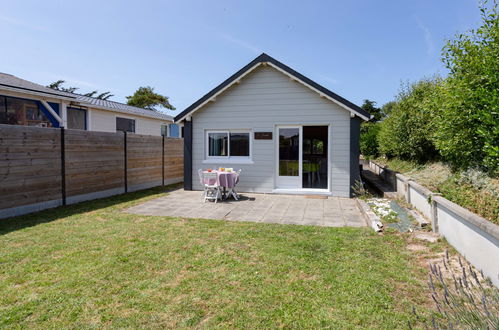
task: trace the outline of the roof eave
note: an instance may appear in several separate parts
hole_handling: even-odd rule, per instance
[[[23,93],[31,95],[42,96],[53,98],[55,98],[68,101],[72,101],[76,100],[76,97],[74,97],[66,95],[60,95],[62,94],[48,92],[38,91],[26,88],[21,87],[2,84],[0,84],[0,89],[1,89],[14,92]]]
[[[311,89],[317,92],[321,96],[326,98],[353,114],[368,122],[372,117],[369,113],[326,88],[318,84],[289,67],[268,55],[263,53],[205,95],[195,102],[174,118],[174,122],[177,123],[182,121],[188,116],[202,107],[210,101],[215,99],[217,95],[222,93],[246,75],[262,64],[268,64],[279,71],[291,77]]]
[[[146,113],[134,113],[125,111],[121,109],[103,106],[79,100],[76,100],[75,103],[78,103],[79,106],[83,106],[85,107],[99,109],[108,111],[121,113],[130,115],[134,115],[153,119],[170,121],[174,122],[174,117],[169,115],[158,113],[161,117],[156,116]]]

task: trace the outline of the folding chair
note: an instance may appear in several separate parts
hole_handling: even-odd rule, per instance
[[[221,197],[221,193],[220,188],[217,184],[217,173],[213,172],[204,172],[199,168],[198,173],[201,185],[204,187],[203,198],[205,203],[207,199],[208,200],[214,200],[216,204]],[[209,184],[213,182],[213,184]]]

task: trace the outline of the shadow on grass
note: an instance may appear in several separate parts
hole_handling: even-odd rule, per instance
[[[182,184],[175,184],[163,187],[156,187],[144,190],[98,199],[83,202],[59,207],[19,216],[4,219],[0,219],[0,235],[4,235],[11,232],[25,228],[35,226],[39,224],[46,223],[81,213],[89,212],[109,207],[120,204],[127,203],[139,199],[162,193],[169,192],[181,188]]]

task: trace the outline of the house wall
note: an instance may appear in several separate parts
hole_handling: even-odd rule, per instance
[[[116,117],[135,119],[136,123],[136,134],[159,136],[161,135],[161,125],[172,123],[171,122],[160,120],[136,116],[114,112],[95,109],[90,109],[88,117],[89,126],[88,129],[93,131],[110,132],[116,132]]]
[[[276,155],[276,125],[330,125],[331,142],[329,149],[331,163],[329,169],[330,186],[333,196],[350,196],[350,113],[332,102],[320,97],[317,93],[270,67],[260,67],[242,79],[241,83],[232,87],[216,98],[215,102],[209,103],[192,115],[192,160],[193,190],[201,190],[197,172],[199,168],[228,167],[227,162],[211,163],[205,162],[205,130],[247,129],[254,133],[260,131],[273,131],[273,140],[252,140],[252,164],[230,164],[233,168],[243,170],[238,187],[240,191],[253,192],[272,192],[275,186],[277,160]]]

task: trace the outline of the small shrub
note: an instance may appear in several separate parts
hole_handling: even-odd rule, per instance
[[[445,255],[438,263],[430,264],[430,270],[428,284],[429,290],[438,312],[437,318],[433,317],[424,327],[437,329],[441,328],[446,329],[462,328],[473,329],[497,329],[499,326],[499,290],[492,285],[489,280],[484,277],[483,273],[477,271],[467,262],[462,260],[460,257],[454,258],[449,257],[449,253],[447,251]],[[412,309],[417,319],[420,319],[416,312],[415,308]],[[412,328],[410,322],[408,327]]]

